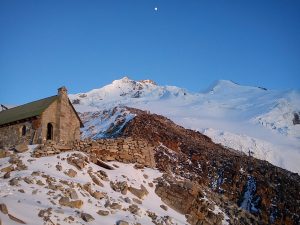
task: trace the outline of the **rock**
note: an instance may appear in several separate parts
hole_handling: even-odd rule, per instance
[[[122,207],[120,204],[116,203],[112,203],[110,206],[111,209],[115,209],[116,211],[116,209],[120,210]]]
[[[33,184],[34,182],[32,178],[28,177],[24,177],[23,181],[24,180],[27,184]]]
[[[77,192],[73,189],[68,189],[68,193],[69,193],[71,199],[78,199],[78,197]]]
[[[111,166],[98,159],[95,164],[106,169],[110,170],[114,170],[115,169]]]
[[[59,201],[59,204],[64,206],[68,206],[69,200],[69,198],[67,197],[61,197]]]
[[[138,163],[134,165],[134,168],[137,169],[144,169],[144,165],[142,164],[138,164]]]
[[[64,172],[66,173],[64,174],[68,175],[68,176],[73,178],[74,177],[78,174],[77,173],[75,170],[71,169],[68,170]]]
[[[109,211],[103,210],[99,210],[97,213],[102,216],[106,216],[109,215]]]
[[[17,163],[17,167],[14,169],[18,171],[24,170],[27,170],[28,168],[25,164],[24,165],[22,161],[21,161]]]
[[[37,185],[44,186],[45,184],[40,180],[39,179],[36,183]]]
[[[81,208],[82,204],[83,206],[83,201],[81,200],[70,201],[68,197],[61,197],[60,201],[59,199],[59,204],[63,206],[65,206],[73,208],[79,208],[77,209]]]
[[[108,176],[106,172],[102,170],[99,170],[98,173],[103,177],[108,178]]]
[[[4,150],[0,149],[0,158],[4,158],[10,156],[11,154],[8,150]]]
[[[143,176],[146,180],[147,179],[150,177],[146,174],[143,174]]]
[[[89,222],[94,220],[94,219],[90,214],[86,213],[81,213],[81,217],[85,222]]]
[[[9,180],[9,184],[12,186],[15,186],[19,185],[19,179],[17,178],[12,178],[14,179]]]
[[[10,172],[14,170],[14,168],[11,164],[10,166],[3,168],[0,170],[2,172],[6,172],[4,173],[9,172]]]
[[[166,211],[168,210],[168,207],[165,205],[160,205],[160,207]]]
[[[139,207],[137,205],[133,204],[129,206],[128,211],[132,213],[132,214],[139,215]]]
[[[25,193],[26,192],[22,189],[17,190],[21,193]]]
[[[39,217],[44,217],[46,211],[44,210],[40,210],[38,214]]]
[[[91,173],[89,173],[90,176],[93,182],[99,186],[103,187],[104,186],[101,182],[96,176]]]
[[[10,214],[8,214],[9,218],[14,221],[21,224],[27,224],[25,222],[20,219],[19,219],[14,216]]]
[[[81,154],[75,153],[73,154],[69,157],[67,158],[67,162],[71,165],[75,166],[77,169],[82,170],[85,166],[89,160],[87,159],[89,158]]]
[[[83,201],[81,200],[76,200],[74,201],[70,201],[68,205],[69,207],[74,208],[81,208],[82,204],[83,206]]]
[[[40,176],[41,174],[41,172],[39,171],[34,171],[30,174],[33,176]]]
[[[131,199],[128,197],[127,197],[123,200],[127,203],[131,203]]]
[[[0,211],[4,214],[8,214],[8,210],[6,204],[2,203],[0,205]]]
[[[142,204],[142,201],[136,198],[131,199],[134,200],[132,201],[138,204]]]
[[[138,189],[133,187],[129,187],[128,190],[134,195],[141,199],[145,198],[143,197],[147,195],[148,195],[149,192],[147,190],[142,184],[140,189]]]
[[[116,224],[119,225],[129,225],[129,223],[125,221],[121,220],[119,220],[119,222],[118,220]]]
[[[10,178],[10,172],[8,172],[4,174],[3,178],[6,179]]]
[[[121,192],[124,196],[125,195],[127,194],[128,186],[126,181],[120,182],[115,182],[115,183],[111,181],[110,184],[111,188],[115,191],[117,192]]]
[[[20,144],[16,146],[14,147],[16,148],[14,148],[16,152],[20,153],[25,152],[29,149],[28,148],[27,144],[23,143],[24,144]]]
[[[86,191],[91,195],[93,193],[91,185],[91,183],[87,182],[89,183],[84,184],[82,188]]]
[[[92,196],[96,199],[101,199],[105,197],[103,193],[98,191],[96,191],[92,193]]]
[[[60,171],[62,170],[62,166],[57,164],[56,167],[57,170]]]

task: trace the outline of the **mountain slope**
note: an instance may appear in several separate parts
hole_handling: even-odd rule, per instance
[[[186,220],[185,216],[170,208],[163,209],[159,206],[164,204],[155,193],[155,179],[163,175],[157,169],[144,168],[143,170],[134,168],[134,164],[125,164],[117,162],[107,162],[114,170],[105,169],[89,161],[89,156],[82,152],[74,151],[58,154],[60,155],[37,158],[32,158],[31,154],[35,146],[31,146],[30,151],[19,154],[14,154],[9,157],[0,159],[0,195],[1,199],[0,206],[0,220],[5,224],[21,224],[20,220],[29,225],[54,224],[121,224],[120,221],[127,221],[126,225],[133,224],[185,224]],[[113,184],[117,185],[124,184],[137,189],[144,185],[148,193],[140,199],[129,191],[121,192],[114,188]],[[83,163],[81,167],[76,166],[69,162],[71,158]],[[9,172],[9,177],[2,177]],[[12,217],[19,219],[17,223]],[[98,181],[95,184],[95,174]]]
[[[244,86],[239,85],[230,81],[222,80],[218,81],[211,86],[207,91],[199,93],[190,93],[184,89],[172,86],[160,86],[151,81],[133,81],[126,77],[99,89],[95,89],[89,92],[72,95],[69,96],[78,112],[94,112],[98,112],[99,115],[116,107],[120,109],[125,106],[137,108],[163,115],[171,119],[176,123],[186,128],[199,131],[209,136],[214,141],[230,148],[238,150],[248,154],[249,151],[253,153],[254,157],[268,161],[276,165],[289,170],[300,173],[300,167],[298,163],[300,160],[300,125],[293,122],[300,111],[300,91],[283,91],[267,90],[264,88]],[[84,120],[96,123],[100,121],[94,116],[86,116]],[[96,137],[97,133],[102,134],[106,132],[106,128],[101,128],[91,136],[84,131],[89,137]],[[124,117],[126,121],[130,121],[133,117]]]
[[[204,218],[196,214],[202,206],[202,202],[197,200],[205,194],[207,198],[214,202],[224,211],[230,219],[230,224],[290,224],[299,224],[299,206],[300,176],[272,165],[268,162],[256,159],[234,150],[225,148],[218,144],[213,143],[210,138],[198,132],[186,129],[174,123],[170,120],[160,115],[151,114],[135,109],[134,112],[136,116],[125,125],[119,133],[119,137],[135,140],[144,140],[152,146],[157,146],[154,150],[156,166],[164,174],[156,187],[156,192],[167,205],[184,214],[189,214],[192,218],[189,222]],[[123,154],[126,150],[118,150],[118,147],[110,147],[104,150],[101,146],[97,148],[95,144],[89,144],[87,148],[83,150],[107,159],[119,154]],[[255,218],[241,216],[245,222],[240,222],[238,218],[234,216],[237,209],[231,207],[238,206],[253,214]],[[188,182],[175,182],[178,178],[187,180]],[[190,182],[195,182],[201,187],[193,186]],[[113,148],[112,153],[108,154],[110,148]],[[119,160],[128,159],[123,156]],[[99,144],[105,140],[98,140]],[[152,160],[144,158],[147,162]],[[200,212],[205,213],[205,209]]]

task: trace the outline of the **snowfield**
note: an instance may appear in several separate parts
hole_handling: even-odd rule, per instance
[[[216,142],[228,147],[241,151],[247,154],[251,150],[257,158],[269,161],[273,164],[278,166],[300,174],[300,124],[294,125],[293,123],[294,113],[300,113],[300,90],[285,91],[267,90],[265,88],[244,86],[225,80],[216,81],[206,92],[191,93],[184,89],[172,86],[160,86],[149,80],[141,81],[134,81],[125,77],[102,88],[93,90],[87,93],[71,94],[69,96],[75,107],[80,112],[97,112],[106,110],[110,110],[114,107],[128,106],[145,110],[168,117],[176,123],[184,127],[202,132],[211,138]],[[107,126],[96,124],[98,120],[94,117],[95,121],[89,120],[97,130],[93,132],[93,136],[104,134]],[[85,129],[83,133],[89,136]],[[127,118],[128,122],[132,116]]]
[[[160,205],[165,205],[155,193],[155,178],[160,177],[162,175],[158,170],[149,168],[139,169],[135,169],[133,164],[125,164],[117,162],[108,162],[115,170],[108,170],[91,163],[87,165],[80,171],[74,166],[67,163],[66,158],[74,153],[85,155],[84,153],[74,151],[63,153],[53,156],[38,158],[31,158],[30,154],[33,150],[34,146],[30,146],[31,149],[25,153],[18,154],[28,169],[19,171],[12,171],[10,179],[5,179],[1,178],[0,189],[0,193],[1,203],[6,204],[9,213],[28,224],[32,225],[51,224],[51,220],[55,224],[87,224],[79,217],[82,212],[89,214],[95,219],[87,223],[92,225],[101,224],[116,224],[120,219],[135,225],[138,222],[142,224],[153,224],[151,218],[147,215],[147,211],[154,212],[157,216],[157,221],[161,221],[164,224],[187,224],[185,216],[168,207],[167,211],[161,208]],[[71,187],[65,183],[74,184],[73,189],[77,192],[78,198],[83,201],[83,206],[79,209],[62,206],[58,203],[63,193],[60,189],[56,190],[50,187],[49,178],[53,185],[62,185],[64,191]],[[128,191],[127,194],[122,194],[113,190],[110,185],[110,181],[117,182],[126,181],[128,185],[139,189],[141,184],[145,186],[149,194],[142,199],[140,204],[133,202],[133,198],[138,198]],[[109,181],[102,181],[103,187],[96,185],[88,174],[88,170],[98,171],[101,170],[106,172],[108,176]],[[81,189],[78,185],[83,185],[90,182],[94,191],[99,191],[108,197],[101,199],[96,199],[90,196],[85,190]],[[50,220],[46,222],[42,218],[38,216],[40,210],[46,210],[52,207],[51,211]],[[1,218],[3,224],[20,224],[14,222],[8,216],[0,212]],[[8,157],[0,159],[0,170],[10,165]],[[131,204],[136,204],[140,209],[137,214],[133,214],[127,210]],[[63,173],[69,169],[74,169],[78,174],[74,177],[70,177]],[[115,203],[121,204],[122,209],[111,209],[104,205]],[[19,176],[20,180],[17,185],[11,186],[8,181]],[[108,215],[102,216],[97,213],[98,210],[110,211]],[[62,165],[62,170],[58,171],[55,165]],[[25,182],[25,176],[27,180],[32,182]],[[147,184],[154,183],[152,187]]]

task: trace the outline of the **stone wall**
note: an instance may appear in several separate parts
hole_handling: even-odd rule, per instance
[[[52,124],[53,128],[53,141],[57,142],[59,141],[58,134],[58,126],[56,113],[57,111],[57,100],[56,100],[42,113],[41,118],[41,125],[42,123],[41,130],[41,136],[38,138],[42,139],[43,144],[44,143],[46,142],[47,132],[47,124],[50,123]]]
[[[37,126],[38,120],[39,119],[35,119],[35,120],[25,122],[12,125],[3,127],[0,128],[0,147],[11,147],[22,143],[26,143],[30,144],[32,141],[34,137],[35,133],[35,126]],[[22,130],[23,126],[26,126],[26,133],[23,137],[22,133]]]
[[[58,89],[58,93],[57,108],[56,115],[58,127],[58,134],[59,140],[56,141],[60,142],[66,142],[64,143],[70,144],[76,140],[80,140],[80,122],[73,107],[68,98],[67,91],[65,87],[62,87]]]
[[[151,167],[155,167],[154,150],[155,147],[146,141],[141,139],[123,138],[119,138],[115,139],[101,139],[96,141],[88,140],[78,142],[75,146],[77,149],[88,153],[95,157],[105,161],[112,161],[114,160],[127,163],[138,163],[147,166]]]

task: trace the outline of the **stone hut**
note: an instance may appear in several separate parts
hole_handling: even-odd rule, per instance
[[[80,139],[80,127],[84,127],[77,113],[71,103],[67,95],[67,90],[64,86],[58,89],[58,94],[47,98],[42,99],[19,106],[5,110],[0,112],[0,147],[9,147],[23,143],[30,144],[39,144],[44,143],[48,140],[51,140],[57,143],[61,143],[69,145]]]

